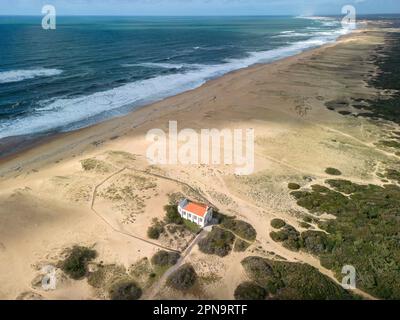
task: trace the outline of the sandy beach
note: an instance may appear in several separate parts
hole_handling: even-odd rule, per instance
[[[305,188],[329,178],[324,169],[331,167],[340,169],[343,178],[360,183],[383,184],[376,175],[384,166],[397,165],[399,156],[374,144],[400,127],[390,121],[373,121],[357,114],[363,112],[351,106],[349,115],[326,108],[329,102],[346,101],[351,105],[357,99],[372,99],[381,93],[365,82],[378,71],[371,59],[378,47],[385,45],[385,35],[391,31],[372,24],[341,38],[337,42],[269,64],[262,64],[239,70],[208,82],[199,88],[163,100],[139,109],[125,116],[112,119],[90,127],[48,138],[32,148],[4,157],[0,163],[0,299],[107,299],[101,288],[92,288],[85,279],[77,281],[69,279],[59,271],[57,290],[43,290],[38,282],[44,266],[55,265],[67,248],[82,244],[98,251],[96,261],[108,265],[121,265],[127,270],[134,270],[137,264],[164,247],[182,252],[193,239],[188,233],[177,240],[169,235],[154,241],[148,238],[146,232],[154,218],[163,219],[163,208],[174,194],[182,194],[211,203],[221,211],[250,223],[257,230],[257,239],[246,252],[233,252],[225,258],[205,255],[194,245],[183,259],[195,266],[202,280],[202,289],[183,295],[160,284],[144,284],[144,298],[186,298],[233,299],[233,290],[247,277],[240,263],[244,257],[255,254],[270,258],[282,257],[287,261],[308,263],[337,282],[332,272],[321,266],[318,258],[302,251],[294,252],[273,241],[270,236],[272,219],[281,218],[303,231],[299,217],[307,211],[298,206],[287,190],[288,182],[295,182]],[[247,176],[236,176],[233,165],[150,165],[146,157],[147,146],[146,133],[155,127],[167,131],[169,121],[177,121],[178,129],[191,128],[198,131],[204,128],[231,129],[255,129],[255,172]],[[131,195],[128,200],[110,196],[113,189],[116,193],[131,185]],[[89,158],[95,169],[85,170],[81,163]],[[360,291],[364,298],[374,298]]]

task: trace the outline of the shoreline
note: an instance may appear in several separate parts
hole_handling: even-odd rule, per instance
[[[189,94],[206,87],[211,83],[218,81],[223,82],[225,78],[236,75],[243,72],[268,66],[273,66],[280,63],[289,63],[301,58],[330,47],[335,46],[339,43],[355,34],[364,32],[366,29],[359,28],[339,37],[333,42],[305,50],[297,54],[291,56],[278,59],[268,63],[257,63],[247,67],[231,71],[216,78],[208,80],[200,86],[174,95],[169,96],[155,102],[139,106],[125,114],[107,119],[101,121],[75,130],[60,132],[39,133],[31,135],[13,136],[0,139],[0,166],[35,149],[68,136],[86,132],[88,130],[93,130],[102,126],[106,126],[111,123],[122,121],[128,117],[131,117],[143,110],[148,109],[154,106],[179,96]],[[5,151],[12,148],[16,149],[9,152]]]
[[[85,280],[63,282],[60,288],[46,292],[37,287],[35,282],[43,265],[57,264],[66,250],[76,245],[93,248],[99,253],[96,261],[130,270],[145,258],[150,259],[160,248],[139,239],[149,239],[147,230],[155,221],[165,219],[164,206],[179,197],[208,200],[223,213],[244,221],[253,226],[257,235],[255,243],[243,252],[233,252],[224,258],[206,254],[196,245],[184,261],[193,265],[201,277],[211,277],[219,282],[202,283],[202,291],[208,299],[231,300],[239,284],[247,279],[241,261],[253,255],[309,265],[336,283],[341,282],[334,270],[320,261],[319,256],[304,250],[294,251],[273,239],[271,232],[276,230],[270,222],[278,217],[302,234],[308,230],[321,231],[321,223],[332,217],[325,213],[319,214],[302,208],[291,194],[288,184],[297,183],[303,191],[312,190],[314,185],[324,186],[331,177],[326,168],[335,168],[341,172],[340,178],[357,184],[383,186],[382,174],[388,169],[400,170],[399,157],[375,144],[393,132],[400,132],[400,125],[386,121],[375,121],[361,115],[365,110],[359,105],[377,98],[382,91],[367,82],[376,74],[378,66],[374,58],[383,46],[390,45],[388,33],[380,28],[370,28],[350,35],[334,43],[268,64],[242,69],[208,82],[201,87],[144,107],[125,116],[76,131],[51,137],[43,144],[13,156],[0,167],[0,195],[0,251],[1,297],[11,299],[18,297],[35,297],[47,299],[101,299],[105,298]],[[255,133],[255,172],[248,176],[237,176],[232,165],[150,165],[146,158],[149,143],[145,137],[149,129],[157,128],[166,131],[169,120],[177,120],[179,129],[191,128],[197,131],[207,127],[227,130],[253,128]],[[179,249],[184,244],[182,239],[166,232],[155,242]],[[192,298],[191,293],[179,294],[158,286],[154,298]],[[147,284],[145,276],[142,287],[146,298]],[[365,298],[374,298],[364,292],[358,292]],[[358,263],[345,259],[339,263]],[[306,216],[310,224],[305,226]]]

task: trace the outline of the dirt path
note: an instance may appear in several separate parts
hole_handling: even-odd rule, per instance
[[[100,187],[109,180],[114,177],[118,175],[127,169],[127,167],[125,167],[112,174],[94,187],[96,188],[93,189],[91,205],[90,209],[105,223],[115,232],[119,233],[124,235],[141,241],[146,243],[168,251],[174,251],[172,252],[182,253],[178,250],[176,250],[162,245],[148,240],[125,231],[117,228],[112,225],[109,221],[94,208],[95,203],[98,189]]]
[[[169,276],[181,267],[185,261],[186,257],[190,254],[192,250],[198,242],[202,239],[207,235],[208,231],[207,231],[203,229],[196,237],[192,242],[185,250],[176,264],[170,268],[162,275],[158,281],[153,284],[153,285],[148,291],[142,298],[144,300],[152,300],[162,288],[164,285]]]

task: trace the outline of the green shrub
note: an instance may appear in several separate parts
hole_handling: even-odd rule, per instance
[[[400,142],[393,140],[388,140],[384,141],[379,141],[379,145],[380,145],[392,148],[400,149]]]
[[[236,237],[230,232],[217,227],[214,227],[212,230],[205,238],[200,240],[198,244],[200,251],[207,254],[214,254],[223,257],[227,255],[231,252],[233,243]]]
[[[183,220],[178,211],[178,209],[176,205],[167,205],[163,207],[166,213],[165,222],[169,224],[169,223],[178,224],[182,224],[183,222]]]
[[[288,300],[327,300],[350,299],[354,298],[349,293],[340,286],[314,268],[306,264],[290,262],[274,261],[258,257],[247,257],[241,262],[249,278],[257,284],[265,289],[272,295],[271,299]]]
[[[153,240],[159,239],[160,236],[163,230],[164,229],[161,229],[156,226],[150,226],[148,229],[147,234],[150,239],[155,239]]]
[[[400,183],[400,172],[396,170],[390,169],[386,169],[386,172],[385,177],[388,179],[398,181],[396,182]]]
[[[241,220],[231,219],[226,219],[222,222],[221,226],[231,231],[240,237],[250,241],[254,241],[255,240],[257,235],[256,231],[253,226],[246,222]]]
[[[276,229],[280,229],[284,227],[286,225],[285,221],[281,219],[276,218],[272,220],[271,221],[271,226]]]
[[[197,279],[197,275],[193,267],[189,264],[186,264],[182,266],[168,277],[167,281],[167,285],[177,290],[184,291],[190,289],[195,284]]]
[[[88,263],[96,257],[96,251],[85,247],[79,246],[74,246],[69,253],[67,257],[61,264],[61,269],[69,276],[73,279],[77,280],[83,278],[88,273],[87,267]]]
[[[400,249],[398,242],[400,223],[398,216],[400,205],[400,187],[393,185],[380,186],[376,185],[361,185],[345,180],[328,180],[327,183],[339,191],[319,192],[305,192],[297,191],[290,193],[298,199],[298,204],[317,214],[327,213],[334,214],[337,218],[318,222],[319,229],[325,230],[328,234],[314,231],[303,232],[301,239],[302,248],[312,253],[320,256],[322,265],[332,270],[340,279],[342,265],[351,264],[357,269],[357,287],[375,296],[385,299],[400,299],[400,270],[396,267],[400,258]],[[343,192],[349,196],[343,196]]]
[[[323,253],[330,252],[332,249],[332,245],[329,241],[327,234],[323,232],[317,231],[313,231],[309,230],[311,231],[306,231],[301,234],[302,241],[302,245],[304,249],[313,254],[319,255]]]
[[[333,168],[329,167],[325,170],[325,174],[326,173],[330,175],[334,175],[337,176],[342,174],[340,170]]]
[[[127,280],[121,280],[113,284],[109,290],[109,295],[111,300],[137,300],[141,297],[142,293],[142,290],[135,282]]]
[[[299,224],[301,228],[308,229],[312,227],[309,223],[304,222],[300,222],[300,224]]]
[[[234,296],[236,300],[265,300],[265,299],[267,295],[267,291],[262,287],[253,282],[242,282],[236,289],[234,293]]]
[[[156,219],[153,219],[152,225],[148,228],[147,232],[147,236],[151,239],[159,239],[160,235],[164,232],[164,224]]]
[[[270,235],[273,241],[278,242],[282,242],[283,246],[293,251],[297,251],[299,250],[301,246],[300,239],[300,234],[295,228],[290,225],[286,225],[278,231],[274,231],[270,233]]]
[[[171,266],[176,264],[180,258],[180,254],[176,252],[169,252],[164,250],[160,250],[162,251],[158,251],[156,254],[155,253],[151,259],[151,261],[153,265],[162,266]]]
[[[249,243],[240,239],[236,239],[234,247],[234,251],[237,252],[243,252],[247,250],[247,249],[250,245]]]
[[[299,184],[295,183],[289,183],[288,186],[289,189],[292,190],[297,190],[301,188],[301,186]]]

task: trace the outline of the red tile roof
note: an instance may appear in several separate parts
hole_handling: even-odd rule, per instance
[[[196,215],[202,217],[207,213],[208,207],[207,205],[191,202],[189,202],[184,208],[184,210]]]

